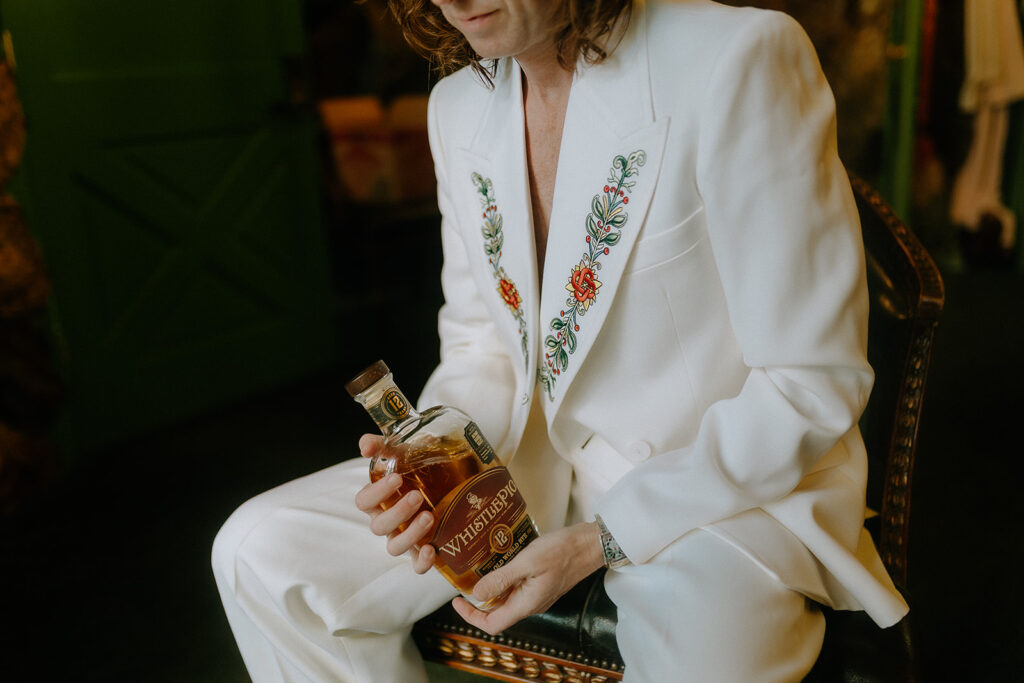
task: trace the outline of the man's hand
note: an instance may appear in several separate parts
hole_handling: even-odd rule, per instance
[[[370,529],[374,534],[387,537],[387,551],[394,557],[412,550],[414,572],[422,575],[432,567],[436,555],[434,547],[426,542],[435,522],[433,514],[426,510],[416,514],[423,502],[423,495],[414,489],[403,496],[398,492],[403,481],[400,475],[393,473],[375,482],[368,484],[356,494],[355,501],[358,508],[370,517]],[[384,439],[378,435],[364,434],[358,443],[362,457],[371,458],[380,450]],[[388,506],[387,511],[381,507],[385,502]]]
[[[576,584],[604,564],[600,541],[600,531],[596,522],[578,524],[542,536],[532,542],[506,565],[486,575],[476,585],[472,594],[475,599],[482,601],[507,593],[504,602],[492,611],[483,613],[461,597],[455,598],[453,606],[466,622],[494,636],[529,615],[544,611]]]

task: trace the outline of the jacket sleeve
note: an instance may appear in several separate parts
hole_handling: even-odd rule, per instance
[[[448,84],[442,81],[431,93],[428,111],[428,129],[437,182],[437,197],[442,220],[443,267],[441,277],[444,302],[439,314],[440,362],[426,383],[418,402],[420,408],[442,404],[457,407],[472,416],[486,436],[504,457],[501,445],[508,433],[516,381],[512,366],[471,273],[470,255],[463,232],[458,224],[450,192],[447,159],[439,111]]]
[[[860,227],[847,176],[836,154],[834,100],[806,34],[791,18],[776,12],[756,12],[753,19],[728,40],[714,63],[701,104],[697,178],[707,216],[709,238],[727,304],[729,318],[749,372],[738,395],[712,403],[702,416],[696,438],[689,446],[655,456],[624,476],[605,496],[596,509],[633,563],[642,563],[691,530],[785,497],[817,462],[858,422],[874,377],[866,358],[867,291]]]

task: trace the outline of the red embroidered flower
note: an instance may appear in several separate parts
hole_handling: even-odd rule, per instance
[[[499,293],[510,309],[514,311],[518,309],[522,300],[514,283],[506,279],[500,279],[498,289]]]
[[[588,266],[584,259],[579,265],[574,266],[566,287],[585,312],[594,300],[597,292],[602,284],[597,278],[592,268]]]

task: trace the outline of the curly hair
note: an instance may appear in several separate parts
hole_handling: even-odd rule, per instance
[[[406,40],[414,49],[429,60],[435,69],[443,76],[469,64],[486,84],[491,84],[497,60],[493,60],[486,66],[461,33],[447,22],[440,9],[429,0],[388,0],[388,6],[399,24]],[[634,0],[561,0],[555,35],[558,62],[564,69],[571,70],[580,56],[589,64],[599,63],[608,56],[600,41],[609,34],[620,17],[628,21]]]

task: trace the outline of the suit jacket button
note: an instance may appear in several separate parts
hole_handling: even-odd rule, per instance
[[[626,454],[627,459],[634,463],[639,463],[649,458],[652,452],[652,448],[650,444],[642,440],[637,440],[628,446]]]

